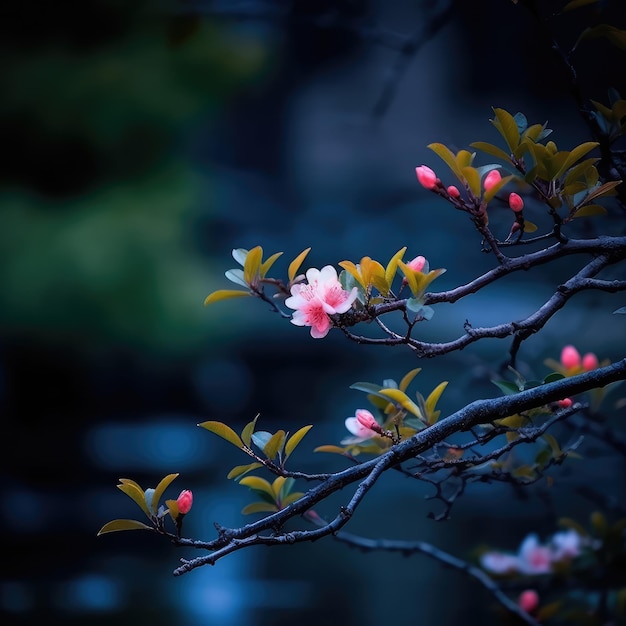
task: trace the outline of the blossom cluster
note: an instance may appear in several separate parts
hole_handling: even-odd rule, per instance
[[[360,443],[368,440],[378,434],[381,434],[382,429],[370,411],[366,409],[356,409],[355,416],[347,418],[345,422],[346,427],[353,436],[342,440],[342,445]]]
[[[443,184],[432,169],[425,165],[416,167],[416,175],[418,180],[423,187],[429,190],[443,189]],[[498,169],[492,169],[486,175],[483,181],[483,188],[486,193],[499,183],[503,179]],[[513,192],[508,195],[509,208],[516,213],[522,212],[525,203],[519,194]],[[449,197],[455,200],[459,198],[461,194],[459,190],[456,186],[452,185],[444,189]]]
[[[579,556],[582,552],[583,548],[589,545],[589,541],[574,530],[570,530],[555,533],[545,544],[540,543],[537,534],[531,534],[526,537],[520,546],[516,554],[504,552],[490,551],[483,553],[480,559],[481,566],[486,570],[495,574],[520,574],[531,575],[551,573],[554,569],[555,564],[567,562]]]

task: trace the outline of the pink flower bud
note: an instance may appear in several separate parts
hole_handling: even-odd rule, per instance
[[[566,345],[562,350],[560,359],[562,364],[566,369],[570,369],[578,367],[581,365],[581,359],[580,355],[578,351],[575,347],[571,345]]]
[[[417,178],[421,185],[427,189],[433,190],[437,183],[437,177],[434,171],[430,168],[424,165],[422,165],[415,168]]]
[[[421,272],[421,271],[425,265],[426,261],[425,257],[421,256],[417,256],[408,263],[408,267],[417,272]]]
[[[509,205],[511,209],[515,212],[519,212],[523,210],[524,206],[523,199],[519,195],[515,193],[511,193],[509,196]]]
[[[599,364],[597,356],[593,353],[588,353],[583,356],[582,361],[582,366],[585,371],[590,371],[598,368]]]
[[[489,172],[486,176],[484,180],[483,184],[485,191],[488,191],[501,180],[501,175],[499,171],[494,169]]]
[[[455,199],[460,197],[460,192],[456,186],[452,185],[451,184],[448,188],[447,186],[447,192],[450,197],[455,198]]]
[[[566,399],[559,400],[557,403],[560,408],[568,408],[572,406],[573,405],[573,401],[569,398],[564,398]]]
[[[187,514],[190,510],[192,506],[193,500],[192,490],[182,490],[176,501],[178,506],[179,514]]]
[[[368,410],[364,409],[357,409],[355,413],[356,419],[362,426],[375,432],[380,433],[382,430],[380,426],[376,421],[373,415]]]
[[[524,611],[529,614],[535,612],[539,605],[539,594],[535,590],[529,589],[521,593],[518,599],[518,606]]]

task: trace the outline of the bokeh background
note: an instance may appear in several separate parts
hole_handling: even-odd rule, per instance
[[[590,139],[570,93],[569,79],[528,13],[509,1],[386,0],[135,2],[89,0],[83,3],[16,3],[1,9],[0,188],[0,406],[5,439],[1,504],[3,564],[0,608],[10,623],[259,626],[297,623],[442,624],[492,619],[489,597],[470,580],[421,557],[359,553],[332,542],[241,552],[178,579],[170,574],[185,553],[146,533],[95,534],[108,519],[136,516],[136,507],[114,487],[121,476],[151,487],[166,473],[181,472],[167,496],[192,488],[196,504],[185,522],[185,534],[211,539],[214,523],[239,526],[247,521],[239,512],[251,499],[248,490],[224,478],[232,466],[246,462],[231,446],[195,425],[212,418],[240,428],[259,412],[261,427],[270,430],[316,424],[294,457],[304,471],[342,468],[342,459],[308,452],[317,445],[338,442],[345,434],[343,423],[365,400],[350,383],[397,378],[416,365],[425,366],[415,385],[425,395],[442,379],[451,382],[440,403],[445,413],[498,392],[491,383],[509,344],[488,341],[424,365],[400,350],[357,347],[333,332],[322,342],[267,311],[263,302],[240,300],[202,307],[205,295],[228,284],[222,273],[235,265],[230,250],[262,245],[266,252],[284,251],[287,260],[312,245],[307,264],[317,267],[367,255],[384,261],[406,244],[409,258],[423,253],[433,266],[449,268],[435,286],[452,289],[492,266],[465,216],[429,196],[414,180],[416,164],[440,165],[425,145],[437,140],[457,149],[477,140],[498,141],[489,121],[492,105],[524,112],[532,123],[548,121],[558,146],[569,147]],[[553,533],[554,514],[587,516],[589,504],[567,494],[574,480],[605,481],[608,490],[623,490],[621,473],[609,458],[579,476],[561,471],[552,509],[531,490],[525,499],[502,486],[472,488],[443,524],[427,520],[429,489],[386,476],[350,526],[368,536],[424,539],[469,560],[479,544],[514,550],[527,532]],[[565,342],[614,360],[622,355],[623,324],[610,313],[624,303],[600,294],[579,297],[521,349],[520,369],[531,378],[546,375],[545,357],[556,357]],[[569,262],[515,278],[453,307],[440,307],[422,332],[431,341],[458,337],[465,319],[480,326],[527,315],[566,276]],[[625,79],[603,60],[620,53],[599,39],[576,57],[585,94],[605,103],[607,86]],[[620,212],[612,211],[578,232],[623,232]],[[569,46],[581,28],[570,15],[559,24]],[[491,220],[500,237],[508,234],[510,216],[505,209]],[[327,505],[329,515],[343,500],[339,496]]]

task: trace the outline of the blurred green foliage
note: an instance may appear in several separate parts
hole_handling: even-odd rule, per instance
[[[23,333],[43,339],[67,341],[69,335],[86,345],[127,344],[185,351],[208,331],[206,312],[202,306],[210,260],[197,233],[198,223],[206,224],[211,212],[211,172],[198,172],[192,143],[199,126],[210,127],[237,91],[262,78],[270,66],[269,47],[264,39],[198,19],[180,18],[116,4],[107,7],[117,27],[93,41],[74,41],[78,24],[69,23],[55,35],[49,33],[33,46],[17,37],[4,42],[5,69],[0,114],[4,136],[8,137],[0,177],[0,333]],[[98,23],[81,26],[97,34]]]

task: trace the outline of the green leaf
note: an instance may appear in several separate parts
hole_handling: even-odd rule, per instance
[[[572,150],[567,157],[555,177],[555,179],[559,177],[584,156],[600,144],[597,142],[585,142]]]
[[[277,455],[281,451],[284,444],[286,434],[284,430],[279,430],[275,432],[263,448],[263,452],[267,455],[268,459],[273,460]]]
[[[445,381],[435,387],[435,389],[431,392],[426,400],[425,405],[426,410],[427,414],[427,419],[428,423],[432,425],[436,420],[438,416],[439,412],[435,411],[435,407],[443,392],[447,386],[449,382]]]
[[[158,508],[158,504],[166,488],[170,485],[173,480],[179,476],[179,473],[172,473],[163,478],[159,483],[155,489],[152,498],[152,512],[156,515]]]
[[[550,374],[549,374],[544,378],[543,382],[544,384],[548,384],[554,382],[555,382],[564,378],[564,375],[559,372],[554,372]]]
[[[257,414],[253,420],[246,425],[243,429],[241,433],[241,438],[244,444],[249,448],[251,444],[251,437],[254,431],[257,420],[260,414]]]
[[[610,181],[592,189],[589,194],[585,198],[585,202],[589,202],[593,199],[606,195],[613,191],[622,181],[618,180],[619,181]]]
[[[511,152],[519,145],[520,139],[520,133],[516,122],[513,116],[505,110],[500,108],[493,108],[496,118],[497,119],[491,121],[498,130],[505,140]]]
[[[550,447],[555,458],[560,456],[562,454],[560,446],[558,442],[554,436],[546,432],[543,437]]]
[[[230,470],[227,476],[227,479],[232,479],[237,480],[246,474],[255,469],[262,467],[262,464],[258,462],[252,462],[254,463],[243,465],[239,465]]]
[[[515,394],[520,392],[520,388],[514,383],[508,381],[502,380],[501,381],[495,380],[490,381],[495,385],[506,395],[510,395]]]
[[[120,479],[120,484],[116,486],[134,501],[142,510],[149,519],[151,514],[146,502],[145,495],[143,491],[136,482],[129,479]]]
[[[572,50],[576,49],[581,42],[587,39],[592,39],[602,37],[606,38],[611,44],[623,50],[626,50],[626,30],[622,30],[607,24],[600,24],[593,27],[589,27],[584,30],[579,37]]]
[[[261,264],[263,251],[261,246],[257,246],[248,252],[245,262],[243,272],[244,270],[244,279],[247,284],[250,285],[255,282],[260,273]]]
[[[480,150],[486,153],[496,157],[506,162],[511,163],[510,155],[500,148],[492,144],[486,142],[478,141],[470,144],[470,146]]]
[[[524,220],[524,225],[523,232],[526,233],[532,233],[538,230],[538,228],[536,224],[527,220]]]
[[[154,528],[138,521],[129,519],[116,519],[107,523],[98,531],[97,536],[107,533],[128,530],[152,530]]]
[[[245,515],[250,514],[262,512],[278,512],[278,507],[274,504],[267,503],[263,502],[256,502],[250,504],[246,506],[242,509],[241,513]]]
[[[238,290],[230,290],[222,289],[211,293],[205,298],[204,303],[205,306],[210,305],[209,304],[227,299],[237,298],[240,297],[251,296],[250,292]]]
[[[285,460],[289,457],[294,450],[299,444],[303,438],[309,431],[312,427],[312,425],[308,425],[301,428],[292,435],[288,440],[285,446]]]
[[[588,217],[592,216],[601,215],[606,215],[607,211],[605,207],[597,204],[587,204],[576,210],[573,215],[574,218]]]
[[[312,248],[310,247],[302,251],[290,264],[288,268],[288,278],[290,282],[294,280],[302,263]]]
[[[591,4],[595,4],[599,2],[599,0],[572,0],[563,8],[563,12],[569,11],[577,8]]]
[[[243,448],[243,443],[242,441],[235,431],[225,424],[217,421],[205,421],[197,425],[210,431],[226,440],[239,448]]]

